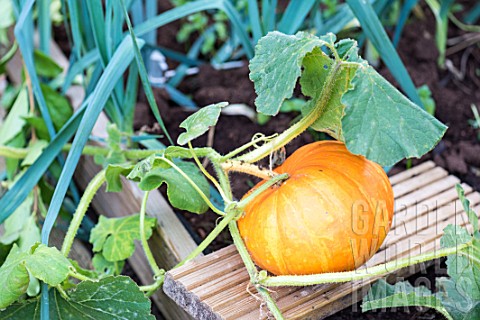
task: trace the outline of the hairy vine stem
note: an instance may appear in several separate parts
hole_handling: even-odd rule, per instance
[[[259,168],[258,166],[247,162],[235,160],[227,160],[221,164],[222,169],[226,172],[240,172],[255,176],[264,180],[268,180],[278,175],[276,172],[266,169]]]
[[[404,258],[395,260],[372,267],[361,270],[357,270],[346,272],[329,273],[309,275],[289,276],[281,276],[267,277],[259,281],[264,286],[272,287],[281,286],[303,286],[327,283],[335,283],[346,282],[365,279],[388,274],[403,268],[423,262],[436,259],[450,255],[459,253],[462,250],[467,248],[472,244],[466,243],[468,244],[462,244],[455,247],[444,248],[436,251],[418,255],[413,257]]]
[[[145,232],[145,222],[146,208],[149,195],[148,190],[144,195],[141,206],[139,224],[139,229],[142,247],[146,256],[148,262],[154,274],[154,277],[162,276],[166,272],[159,268],[157,264],[149,247]]]
[[[31,149],[32,148],[20,148],[0,145],[0,156],[13,159],[23,159],[27,156]],[[123,152],[126,158],[130,160],[137,160],[146,158],[149,156],[156,154],[163,155],[165,150],[152,150],[134,149],[130,149]],[[92,156],[98,155],[107,156],[111,150],[109,148],[89,145],[86,145],[83,150],[81,154]],[[72,144],[66,144],[62,149],[62,151],[70,151]]]
[[[61,251],[67,258],[69,253],[75,237],[87,210],[94,196],[106,180],[105,171],[106,170],[102,170],[91,180],[86,189],[81,199],[73,216],[66,235],[63,242]]]

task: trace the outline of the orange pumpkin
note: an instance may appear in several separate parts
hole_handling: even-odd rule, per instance
[[[301,275],[352,270],[364,264],[380,247],[390,228],[393,215],[393,192],[389,180],[381,166],[361,156],[352,155],[342,142],[325,141],[314,143],[301,147],[274,171],[278,173],[289,173],[289,178],[280,185],[273,186],[259,195],[246,207],[244,216],[238,220],[239,231],[253,259],[258,266],[276,275]],[[263,180],[255,188],[264,183]]]

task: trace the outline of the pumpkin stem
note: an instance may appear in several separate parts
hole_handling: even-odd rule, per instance
[[[332,66],[331,70],[326,77],[325,84],[320,97],[313,108],[299,121],[287,129],[279,135],[268,142],[257,148],[236,158],[241,161],[252,163],[264,158],[273,152],[279,149],[287,144],[306,130],[323,114],[332,96],[332,92],[334,88],[334,84],[341,69],[343,62],[339,61],[335,61]]]
[[[255,176],[264,180],[269,180],[274,177],[278,176],[279,174],[271,170],[265,168],[261,168],[254,164],[249,163],[242,161],[232,160],[228,160],[220,164],[222,168],[225,172],[240,172]]]

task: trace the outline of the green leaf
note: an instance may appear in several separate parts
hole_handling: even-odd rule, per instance
[[[63,282],[68,276],[69,272],[69,268],[73,267],[68,259],[57,249],[53,247],[48,247],[42,244],[38,244],[38,246],[32,247],[33,252],[29,255],[25,261],[25,265],[29,272],[36,278],[52,286],[55,286]]]
[[[449,224],[444,230],[443,229],[444,233],[440,242],[442,248],[454,247],[470,242],[472,239],[472,237],[467,230],[463,227],[456,225]]]
[[[21,132],[23,127],[25,123],[24,117],[28,116],[28,98],[27,89],[23,88],[19,93],[9,113],[0,127],[0,145],[4,145],[11,140]]]
[[[93,252],[102,252],[106,260],[114,262],[124,260],[130,257],[133,253],[135,248],[134,240],[140,240],[139,214],[129,216],[120,218],[108,218],[101,216],[96,226],[91,230],[90,241],[93,245]],[[152,235],[152,230],[156,225],[156,218],[146,217],[145,222],[145,227],[144,231],[147,239]]]
[[[456,254],[448,256],[446,264],[447,264],[447,271],[452,280],[456,282],[459,291],[468,295],[473,300],[480,300],[480,241],[477,239],[473,239],[472,247],[468,247],[460,252]],[[472,237],[465,228],[453,225],[449,225],[444,230],[444,234],[441,239],[441,247],[452,247],[472,241]]]
[[[81,282],[76,288],[68,293],[69,299],[67,300],[55,289],[50,289],[50,319],[55,320],[65,319],[86,320],[96,319],[97,320],[123,320],[128,319],[151,320],[156,319],[150,314],[151,306],[151,302],[139,289],[137,285],[128,277],[122,276],[115,277],[111,276],[102,279],[97,282],[85,281]],[[0,313],[0,320],[22,320],[27,319],[40,320],[40,299],[36,298],[20,303],[15,303]]]
[[[465,316],[463,320],[476,320],[480,319],[480,302],[478,302]]]
[[[111,275],[117,275],[121,274],[122,271],[125,263],[125,261],[114,261],[114,262],[106,260],[104,256],[100,253],[96,253],[93,258],[92,261],[93,266],[95,270],[102,274]]]
[[[357,71],[351,83],[354,87],[343,95],[342,102],[346,105],[345,114],[342,124],[345,141],[348,149],[355,154],[361,154],[383,166],[391,166],[404,158],[419,157],[433,148],[447,130],[446,126],[420,108],[404,96],[386,80],[371,67],[362,66]]]
[[[18,168],[19,170],[19,166],[20,160],[18,159],[14,159],[8,158],[6,159],[5,160],[5,164],[7,176],[7,179],[11,181],[16,179]],[[10,147],[14,147],[21,148],[25,146],[26,142],[26,138],[24,132],[20,132],[14,137],[9,142],[5,144]]]
[[[37,135],[39,139],[48,141],[51,139],[50,138],[47,127],[43,118],[34,116],[28,116],[23,119],[33,128],[34,128]]]
[[[417,91],[418,94],[426,111],[431,115],[434,116],[436,108],[435,100],[432,98],[432,94],[428,86],[428,85],[425,84],[418,88]]]
[[[473,210],[471,207],[470,202],[465,196],[465,192],[464,190],[460,184],[456,184],[456,190],[459,198],[462,204],[464,210],[467,214],[469,221],[473,228],[473,233],[478,237],[480,237],[479,228],[479,219],[477,215]]]
[[[17,245],[14,244],[4,264],[0,268],[0,288],[3,288],[0,291],[0,309],[7,307],[18,299],[22,294],[26,293],[29,283],[29,277],[28,272],[24,264],[20,263],[27,257],[27,253],[21,252]]]
[[[209,130],[210,126],[215,126],[221,113],[221,109],[229,104],[226,102],[221,102],[219,103],[210,105],[202,108],[190,116],[181,123],[179,127],[186,129],[187,132],[180,134],[176,142],[180,145],[184,145],[188,142],[193,140],[202,135]]]
[[[196,213],[203,213],[208,210],[208,206],[203,199],[187,180],[181,174],[171,167],[167,168],[159,167],[154,167],[141,181],[139,186],[143,191],[148,191],[156,189],[164,183],[167,183],[167,193],[170,203],[176,208]],[[209,198],[209,184],[204,175],[199,170],[195,164],[188,162],[184,162],[178,161],[176,164],[203,192]]]
[[[333,86],[328,101],[322,114],[315,123],[311,126],[314,130],[328,133],[337,140],[343,140],[341,119],[344,115],[344,107],[341,101],[342,96],[349,88],[350,82],[354,76],[358,66],[357,64],[346,64],[341,66],[335,78]],[[320,102],[325,84],[326,79],[333,66],[334,61],[327,56],[321,49],[315,48],[312,52],[306,55],[303,61],[304,71],[300,80],[303,94],[312,97],[306,107],[301,110],[304,116]]]
[[[40,229],[37,224],[36,217],[35,213],[31,213],[29,217],[23,222],[22,229],[20,232],[17,243],[22,251],[26,251],[32,247],[36,243],[41,241],[40,236]]]
[[[291,97],[297,81],[301,74],[302,62],[307,53],[311,52],[316,48],[328,44],[332,46],[335,39],[332,34],[328,35],[329,38],[319,38],[306,32],[300,32],[295,35],[286,35],[276,31],[269,33],[258,41],[255,50],[255,56],[250,62],[250,78],[254,83],[256,92],[258,96],[255,101],[257,111],[267,115],[277,115],[284,100]]]
[[[454,320],[464,320],[466,315],[472,311],[479,302],[471,299],[466,293],[459,291],[459,287],[457,285],[452,279],[444,277],[436,278],[436,287],[438,288],[438,292],[436,294],[437,298],[441,300],[442,304],[447,310]]]
[[[33,144],[29,146],[29,151],[25,158],[23,160],[21,164],[21,166],[29,166],[33,164],[43,151],[48,145],[48,142],[44,140],[38,140],[33,143]]]
[[[128,173],[127,179],[139,182],[147,174],[153,169],[154,165],[157,166],[162,166],[167,167],[163,162],[156,160],[156,155],[152,155],[137,163],[133,168],[129,174]]]
[[[53,78],[59,75],[63,70],[57,63],[53,61],[50,57],[39,50],[35,50],[34,53],[35,69],[38,75],[42,77]]]
[[[122,145],[121,147],[122,142],[123,134],[118,128],[115,124],[109,124],[107,127],[108,138],[107,141],[109,152],[106,157],[102,156],[96,158],[96,162],[105,167],[111,164],[121,164],[126,162],[127,160],[123,152]],[[97,162],[100,158],[101,162]]]
[[[34,200],[32,195],[29,195],[21,205],[14,211],[10,217],[5,220],[4,225],[4,233],[0,238],[0,242],[4,244],[10,244],[18,240],[24,228],[26,222],[32,214],[32,208]]]
[[[127,176],[131,172],[134,167],[135,166],[131,164],[122,164],[111,164],[107,166],[106,173],[106,192],[122,192],[122,185],[121,176]]]
[[[362,305],[362,311],[365,312],[371,310],[386,308],[417,306],[426,307],[435,309],[448,319],[453,320],[452,316],[448,312],[443,306],[440,300],[427,288],[423,286],[417,287],[413,287],[407,281],[396,283],[393,287],[382,279],[375,283],[365,297],[364,297]]]
[[[58,92],[47,85],[43,84],[40,84],[47,106],[49,113],[55,128],[58,132],[62,128],[65,123],[70,119],[73,114],[73,109],[68,100]]]

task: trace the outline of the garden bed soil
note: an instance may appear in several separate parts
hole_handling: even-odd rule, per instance
[[[406,26],[398,48],[399,53],[417,87],[427,83],[436,103],[435,116],[450,127],[443,139],[435,149],[420,159],[413,159],[411,164],[416,165],[427,160],[432,160],[477,190],[480,190],[480,144],[477,136],[480,132],[469,124],[469,120],[473,119],[471,104],[480,105],[480,80],[476,73],[480,65],[480,47],[473,46],[447,57],[462,74],[464,78],[460,79],[448,70],[440,70],[437,64],[438,52],[435,45],[435,21],[430,11],[424,7],[425,18],[421,19],[415,18]],[[252,84],[248,77],[249,70],[246,65],[240,68],[226,71],[218,71],[208,66],[202,66],[198,75],[187,77],[178,88],[190,96],[200,106],[223,101],[234,103],[241,103],[253,107],[256,95]],[[262,127],[245,116],[234,116],[222,115],[215,129],[213,147],[221,153],[226,153],[251,140],[252,135],[257,132],[267,135],[283,131],[294,120],[297,114],[280,114]],[[441,317],[430,310],[411,308],[406,311],[398,310],[394,312],[380,313],[370,312],[362,315],[358,303],[353,309],[348,308],[330,317],[329,319],[416,319],[440,319]],[[178,126],[192,111],[174,105],[163,90],[155,88],[155,96],[163,118],[174,141],[183,130]],[[218,216],[211,212],[201,215],[179,212],[183,220],[188,222],[187,226],[199,240],[205,237],[215,226]],[[145,98],[141,96],[137,107],[135,124],[138,129],[150,132],[160,133]],[[232,178],[234,195],[239,198],[256,183],[255,179],[248,176],[234,174]],[[183,49],[175,40],[177,23],[159,29],[160,41],[163,46]],[[423,278],[434,286],[436,276],[446,275],[444,265],[440,269],[437,262],[437,267],[432,267],[408,279],[413,283]],[[295,149],[314,140],[310,132],[306,132],[286,147],[287,154],[291,154]],[[229,233],[223,232],[207,250],[216,250],[232,243]],[[410,165],[407,161],[402,161],[389,172],[394,174],[404,170]],[[396,83],[386,67],[381,65],[378,71],[394,84]],[[449,37],[458,36],[464,32],[452,26],[449,30]],[[206,135],[194,141],[194,145],[203,146],[207,144]]]

